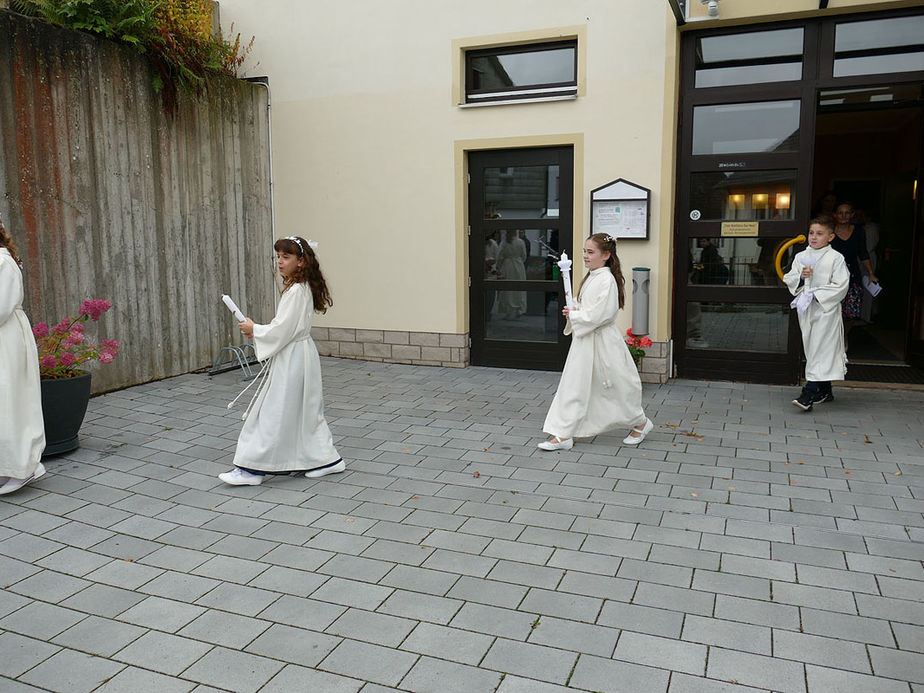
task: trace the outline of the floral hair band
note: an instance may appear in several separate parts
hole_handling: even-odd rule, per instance
[[[604,238],[605,241],[608,242],[616,243],[616,238],[615,238],[608,234],[606,234]]]
[[[284,238],[297,244],[300,250],[300,255],[304,255],[305,251],[300,239],[294,236],[291,236]],[[307,244],[313,251],[318,249],[318,242],[311,240],[307,240]]]

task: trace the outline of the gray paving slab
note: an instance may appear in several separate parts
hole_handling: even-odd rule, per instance
[[[792,388],[686,381],[644,386],[645,405],[657,428],[637,450],[621,446],[621,431],[579,441],[571,451],[548,454],[534,448],[558,376],[519,370],[429,368],[323,358],[328,419],[349,471],[323,479],[272,478],[259,487],[226,487],[214,477],[229,466],[241,421],[223,406],[241,389],[238,373],[182,376],[92,398],[78,450],[47,462],[48,475],[0,502],[0,689],[10,690],[257,691],[325,690],[334,693],[451,690],[545,693],[614,689],[679,693],[876,691],[924,691],[924,565],[923,393],[876,390],[855,399],[849,389],[833,406],[806,414],[791,410]]]

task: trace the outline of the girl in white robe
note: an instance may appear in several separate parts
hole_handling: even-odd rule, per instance
[[[268,325],[255,324],[248,318],[239,324],[242,334],[252,339],[258,360],[271,359],[267,376],[248,408],[233,460],[235,468],[219,475],[220,480],[233,485],[260,485],[267,474],[287,474],[303,471],[308,478],[315,478],[344,471],[345,465],[334,446],[331,433],[324,415],[320,360],[310,332],[313,311],[325,312],[332,301],[310,241],[295,236],[276,240],[277,266],[284,279],[284,289],[274,319]]]
[[[29,321],[22,309],[24,294],[23,280],[16,247],[0,222],[0,405],[0,495],[5,495],[44,475],[45,469],[40,460],[45,446],[44,424],[41,403],[40,378],[36,344]]]
[[[792,403],[804,411],[810,411],[814,404],[834,400],[831,381],[845,379],[847,362],[842,314],[840,303],[848,291],[850,274],[843,256],[829,245],[834,236],[834,221],[829,217],[817,217],[811,222],[808,234],[809,247],[795,256],[791,269],[784,276],[784,281],[795,298],[791,306],[797,309],[806,360],[805,376],[806,383],[801,393]]]
[[[574,437],[589,437],[620,427],[633,427],[623,442],[627,445],[639,445],[653,428],[653,423],[646,416],[641,403],[642,388],[638,371],[616,322],[617,313],[624,305],[624,282],[614,239],[607,234],[593,234],[584,244],[583,256],[585,267],[590,270],[579,291],[577,308],[562,310],[568,319],[564,333],[574,335],[557,391],[542,429],[553,437],[537,446],[544,450],[572,449]]]

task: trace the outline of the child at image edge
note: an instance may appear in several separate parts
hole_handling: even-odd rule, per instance
[[[846,374],[846,354],[843,322],[840,303],[848,291],[850,275],[843,256],[829,245],[835,235],[833,218],[820,216],[811,220],[808,235],[808,248],[796,255],[791,268],[784,276],[783,280],[796,298],[791,305],[797,309],[806,360],[805,375],[806,383],[800,394],[792,403],[804,411],[810,411],[815,404],[834,400],[831,384],[831,380],[843,380]]]
[[[542,450],[572,449],[574,437],[590,437],[618,427],[632,427],[631,433],[622,441],[627,445],[639,445],[653,428],[653,423],[646,416],[641,404],[642,387],[638,371],[616,322],[617,313],[624,305],[624,280],[616,250],[616,241],[610,235],[598,233],[590,236],[584,244],[583,261],[589,271],[579,289],[577,306],[572,310],[565,308],[562,313],[568,318],[564,334],[574,334],[558,388],[543,426],[543,431],[554,437],[537,445]]]
[[[345,465],[334,447],[330,430],[324,416],[320,361],[318,352],[310,334],[313,311],[324,312],[333,303],[314,252],[315,244],[300,237],[291,236],[274,242],[278,269],[284,280],[283,292],[274,319],[267,325],[254,324],[249,318],[238,324],[243,335],[252,339],[257,357],[260,361],[271,358],[268,374],[248,408],[233,459],[234,469],[219,475],[220,480],[233,485],[260,485],[267,474],[287,474],[304,471],[306,477],[315,478],[344,471]]]
[[[29,321],[22,309],[24,289],[19,257],[14,243],[0,221],[0,413],[0,495],[11,493],[44,475],[46,470],[40,460],[45,446],[44,424],[41,403],[39,365],[36,345]]]

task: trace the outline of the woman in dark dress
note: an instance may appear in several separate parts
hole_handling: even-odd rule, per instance
[[[843,255],[850,274],[850,285],[846,296],[842,302],[842,311],[844,319],[845,332],[849,331],[854,321],[860,318],[862,305],[862,282],[861,263],[866,269],[870,282],[879,282],[872,268],[867,247],[865,233],[862,226],[852,224],[853,208],[849,203],[842,203],[836,207],[835,218],[835,237],[829,245]]]

